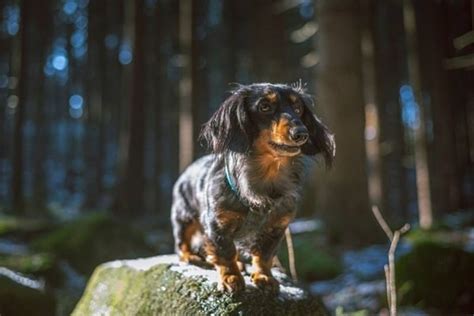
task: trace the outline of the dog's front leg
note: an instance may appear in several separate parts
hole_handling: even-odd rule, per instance
[[[240,213],[218,209],[214,214],[215,216],[207,226],[206,233],[206,242],[205,247],[207,255],[207,261],[214,265],[219,274],[219,289],[224,291],[231,292],[239,291],[245,288],[245,282],[237,263],[238,255],[232,237],[234,233],[241,225],[243,217]]]
[[[273,264],[273,260],[277,250],[277,248],[284,235],[285,230],[293,216],[292,212],[288,215],[271,220],[258,236],[251,249],[252,263],[254,271],[251,275],[251,280],[257,287],[274,292],[279,292],[279,283],[273,276],[271,270]]]
[[[237,264],[237,252],[231,237],[213,234],[207,237],[206,243],[207,261],[214,265],[219,274],[219,281],[218,286],[221,291],[234,292],[239,291],[245,288],[245,283]]]

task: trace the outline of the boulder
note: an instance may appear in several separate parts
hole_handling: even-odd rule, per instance
[[[411,251],[397,260],[396,265],[396,277],[400,305],[407,305],[420,307],[426,309],[435,309],[444,314],[471,314],[474,310],[474,254],[452,245],[446,243],[428,242],[421,242],[414,245]]]
[[[267,293],[255,287],[250,281],[249,275],[245,274],[246,286],[246,291],[236,294],[223,293],[217,290],[217,272],[212,269],[206,269],[192,265],[180,263],[176,255],[165,255],[144,259],[114,261],[100,265],[94,272],[81,299],[75,309],[72,315],[206,315],[328,315],[326,310],[319,299],[311,296],[305,291],[292,284],[286,275],[274,269],[274,275],[281,282],[279,295]]]

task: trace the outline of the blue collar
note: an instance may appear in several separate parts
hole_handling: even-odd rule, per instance
[[[225,174],[227,183],[232,191],[239,197],[239,201],[240,199],[240,198],[238,190],[236,185],[230,173],[229,168],[226,160],[225,162]]]
[[[230,172],[227,162],[226,158],[224,161],[225,166],[224,169],[225,173],[226,181],[229,187],[235,195],[241,204],[248,208],[249,210],[253,212],[253,208],[249,205],[249,203],[241,197],[236,184]]]

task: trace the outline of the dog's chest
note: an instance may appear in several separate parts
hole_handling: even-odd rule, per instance
[[[259,235],[265,228],[268,222],[269,216],[267,215],[263,215],[251,212],[248,215],[240,228],[236,233],[234,237],[235,242],[237,247],[242,252],[248,252],[253,244],[257,241]]]
[[[240,228],[236,233],[234,240],[238,242],[245,243],[248,241],[255,241],[259,234],[269,229],[273,220],[283,215],[287,209],[282,205],[288,206],[284,203],[278,199],[271,205],[264,209],[258,209],[250,210],[246,216]]]

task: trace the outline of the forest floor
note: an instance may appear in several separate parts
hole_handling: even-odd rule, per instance
[[[54,308],[56,316],[69,314],[82,293],[88,278],[98,264],[115,259],[144,257],[172,252],[172,240],[169,232],[154,228],[138,229],[114,220],[103,213],[89,215],[74,221],[61,225],[29,220],[25,221],[0,216],[0,286],[6,282],[13,289],[12,281],[19,288],[27,287],[37,292],[42,298],[49,297],[53,303],[45,308]],[[328,245],[320,223],[313,220],[297,221],[292,227],[298,273],[302,284],[307,286],[311,292],[321,297],[328,308],[334,314],[359,311],[362,315],[386,311],[386,299],[383,267],[387,260],[388,244],[373,245],[357,250]],[[400,264],[400,276],[403,281],[414,267],[405,260],[420,245],[436,245],[419,249],[421,253],[428,251],[428,260],[436,260],[437,254],[446,257],[455,257],[455,269],[461,269],[459,262],[467,262],[463,270],[456,275],[474,275],[474,218],[473,211],[447,217],[434,231],[426,232],[415,229],[402,239],[396,253],[397,261],[405,264]],[[444,309],[431,308],[429,303],[412,294],[413,290],[405,285],[413,281],[408,278],[408,282],[402,282],[399,289],[401,300],[405,300],[404,314],[425,314]],[[458,296],[464,297],[464,301],[446,302],[452,307],[462,311],[474,304],[474,294],[467,289],[454,287],[449,288]],[[450,262],[444,262],[439,271],[432,272],[440,278],[443,273],[449,278],[453,277],[449,267]],[[284,265],[288,260],[284,244],[279,254],[280,260]],[[0,290],[0,313],[2,306],[2,294]],[[420,261],[419,265],[426,264]]]
[[[342,273],[333,279],[323,280],[311,283],[310,288],[311,292],[321,297],[328,309],[337,315],[346,313],[360,312],[356,315],[366,315],[377,314],[388,315],[384,266],[388,261],[387,255],[390,244],[381,245],[373,245],[357,250],[345,250],[340,253],[343,267]],[[431,246],[426,263],[419,260],[417,264],[428,265],[430,260],[438,262],[440,267],[435,275],[438,283],[447,278],[454,280],[452,290],[457,291],[459,296],[467,295],[467,302],[448,302],[451,308],[462,312],[466,308],[471,311],[474,304],[474,294],[472,289],[463,288],[462,280],[464,273],[470,274],[474,273],[474,266],[470,268],[466,267],[470,271],[462,271],[463,267],[457,266],[467,257],[471,265],[474,262],[474,212],[449,215],[438,227],[429,232],[424,232],[417,228],[407,235],[398,246],[395,256],[398,266],[403,270],[398,272],[404,280],[407,276],[407,272],[400,262],[407,258],[413,259],[413,254],[420,248],[426,249],[426,245]],[[424,315],[437,314],[445,307],[441,306],[435,307],[429,306],[426,301],[419,297],[412,299],[406,286],[408,282],[403,283],[397,281],[399,298],[404,304],[399,310],[405,315]],[[426,270],[428,277],[432,270],[428,267],[419,267]],[[421,283],[420,279],[410,277],[416,282]],[[455,262],[450,270],[450,260]]]

